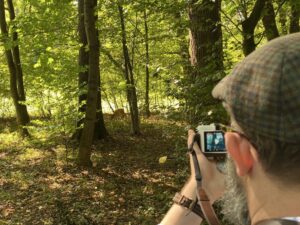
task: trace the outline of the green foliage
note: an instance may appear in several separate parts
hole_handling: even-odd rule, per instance
[[[155,0],[141,1],[127,1],[121,1],[125,10],[128,46],[132,60],[139,103],[140,108],[144,104],[145,90],[145,35],[143,14],[146,9],[149,29],[150,79],[150,107],[152,111],[174,114],[176,118],[183,118],[187,119],[193,115],[197,115],[196,121],[206,122],[225,119],[222,112],[219,116],[220,109],[219,105],[215,106],[216,102],[210,100],[210,92],[217,81],[230,72],[233,66],[243,58],[242,47],[241,23],[251,12],[255,1],[236,2],[230,1],[222,1],[222,18],[224,65],[224,73],[215,73],[213,68],[214,62],[202,70],[208,75],[196,79],[190,78],[188,50],[188,27],[187,2],[182,0],[173,1],[169,0],[159,1]],[[31,115],[62,117],[58,114],[64,107],[64,115],[73,115],[68,117],[68,124],[72,124],[75,119],[81,117],[76,113],[78,92],[77,84],[77,73],[88,68],[78,68],[77,63],[79,45],[77,41],[77,2],[69,0],[57,0],[47,1],[27,0],[15,2],[16,14],[16,19],[8,23],[11,32],[15,28],[18,33],[27,99],[26,103]],[[103,94],[103,112],[109,112],[113,109],[122,108],[127,108],[123,68],[123,62],[120,24],[116,2],[101,0],[98,5],[97,11],[99,19],[98,24],[101,46],[101,78]],[[4,49],[2,44],[0,74],[4,78],[0,80],[0,94],[2,105],[0,115],[6,117],[13,116],[14,112],[11,100],[10,101],[8,69],[5,65]],[[289,5],[273,2],[275,11],[278,12],[276,17],[281,33],[285,33],[284,29],[288,26],[289,20],[284,24],[280,22],[290,11]],[[265,41],[263,27],[260,23],[256,29],[256,41],[259,45]],[[193,104],[195,109],[188,109],[186,104]],[[197,100],[202,98],[201,105]]]
[[[199,69],[191,67],[189,52],[189,21],[187,7],[189,1],[181,0],[124,0],[120,1],[100,0],[97,8],[99,36],[101,45],[100,60],[102,101],[106,125],[111,136],[108,140],[95,143],[92,157],[95,168],[84,172],[76,168],[77,144],[72,141],[71,136],[75,133],[77,121],[83,118],[83,113],[79,113],[78,96],[87,90],[78,88],[78,73],[89,69],[77,65],[79,47],[77,27],[77,1],[69,0],[18,0],[14,3],[16,10],[16,19],[8,22],[9,32],[17,31],[19,37],[18,44],[10,39],[0,44],[0,168],[2,175],[0,179],[0,224],[17,224],[21,222],[25,224],[98,224],[156,224],[169,208],[173,194],[182,186],[189,172],[186,154],[186,137],[183,120],[199,123],[226,122],[227,116],[221,104],[211,98],[211,91],[216,83],[231,71],[234,65],[243,59],[241,24],[251,12],[255,1],[235,1],[223,0],[221,14],[223,57],[224,68],[220,71],[215,69],[216,64],[212,59],[215,55],[207,56],[207,66]],[[146,63],[144,11],[146,11],[149,30],[150,110],[153,116],[148,119],[141,118],[143,135],[137,138],[129,135],[130,119],[114,120],[107,113],[119,108],[129,111],[126,96],[120,22],[117,6],[117,1],[123,5],[126,24],[128,45],[133,67],[139,104],[140,109],[144,105],[145,93],[145,71]],[[26,101],[32,121],[28,128],[33,137],[24,140],[16,133],[15,113],[10,94],[9,74],[4,51],[19,44],[26,92]],[[280,34],[288,33],[291,9],[287,1],[272,1]],[[255,29],[255,41],[258,46],[267,42],[261,21]],[[161,156],[168,156],[164,164],[158,164]],[[194,76],[195,71],[203,76]]]

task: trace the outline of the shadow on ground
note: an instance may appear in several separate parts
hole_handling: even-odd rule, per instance
[[[95,166],[88,170],[79,170],[76,165],[76,158],[77,152],[75,143],[67,147],[67,154],[64,140],[61,136],[53,137],[47,139],[47,135],[39,139],[35,137],[29,140],[21,139],[4,126],[0,138],[0,168],[1,172],[0,183],[0,224],[63,224],[70,225],[99,224],[108,225],[115,224],[126,225],[157,224],[170,206],[172,196],[182,186],[187,175],[188,165],[185,155],[185,132],[182,124],[154,118],[142,121],[142,135],[137,137],[130,135],[127,120],[106,121],[111,138],[95,143],[92,158]],[[158,164],[158,158],[167,155],[170,159],[164,164]]]

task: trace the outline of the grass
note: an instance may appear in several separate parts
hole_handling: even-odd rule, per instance
[[[188,175],[188,164],[186,156],[186,132],[182,123],[153,118],[142,120],[142,136],[134,137],[129,134],[129,122],[125,120],[107,120],[106,124],[110,135],[109,139],[100,141],[94,144],[92,159],[95,166],[88,170],[81,170],[76,166],[77,143],[66,142],[66,138],[59,134],[51,135],[44,129],[31,128],[32,138],[28,139],[21,139],[16,132],[13,121],[1,122],[0,127],[0,224],[62,224],[83,225],[87,224],[120,225],[126,225],[157,224],[171,205],[171,200],[175,192],[180,189]],[[159,164],[158,159],[166,154],[169,159],[165,164]],[[40,128],[44,126],[40,124]]]

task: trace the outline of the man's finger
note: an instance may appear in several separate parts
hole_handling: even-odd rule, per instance
[[[192,146],[195,134],[195,131],[191,129],[189,130],[188,131],[188,136],[187,143],[189,150]]]
[[[206,165],[209,161],[200,148],[200,145],[199,147],[198,143],[195,142],[193,146],[194,149],[196,153],[199,163],[201,164],[205,163]]]
[[[194,142],[195,136],[196,134],[194,130],[190,129],[189,131],[188,129],[188,138],[187,142],[188,144],[188,148],[193,147],[197,154],[203,154],[200,148],[200,147],[197,142]],[[194,144],[193,145],[193,146],[190,145]]]

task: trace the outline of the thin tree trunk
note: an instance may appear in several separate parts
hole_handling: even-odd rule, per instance
[[[116,98],[116,94],[114,88],[111,89],[111,94],[113,98],[113,101],[115,109],[118,109],[119,108],[118,103]]]
[[[84,6],[85,26],[87,37],[89,49],[89,69],[88,88],[87,99],[86,112],[83,130],[80,140],[79,151],[79,165],[84,166],[93,166],[90,158],[92,149],[91,149],[96,120],[97,106],[98,91],[99,87],[98,85],[99,69],[99,45],[96,28],[96,20],[94,15],[95,11],[96,1],[92,0],[84,0]]]
[[[148,29],[147,16],[147,12],[145,7],[144,12],[144,19],[145,37],[145,41],[146,59],[146,64],[145,68],[146,72],[145,83],[145,113],[146,117],[150,117],[150,111],[149,94],[149,65],[150,61],[149,54],[149,38]]]
[[[121,104],[122,108],[126,108],[125,107],[127,108],[126,104],[124,104],[123,98],[123,94],[121,90],[119,93],[119,97]],[[128,113],[128,110],[127,111]]]
[[[279,37],[279,34],[275,18],[275,14],[273,5],[271,0],[267,0],[265,4],[265,8],[262,19],[265,30],[266,36],[268,40],[269,41],[277,37]]]
[[[125,78],[127,85],[126,92],[127,90],[127,98],[129,105],[130,110],[131,120],[132,133],[136,135],[140,135],[140,125],[138,107],[137,102],[137,98],[135,85],[133,73],[133,69],[131,63],[127,45],[126,34],[125,24],[124,20],[124,16],[123,7],[119,4],[118,3],[118,7],[120,18],[122,33],[122,42],[125,67],[125,71],[124,72]]]
[[[102,92],[103,90],[104,95],[109,106],[112,112],[113,113],[114,113],[114,109],[111,104],[109,100],[108,96],[105,90],[103,88]]]
[[[300,17],[300,3],[296,1],[299,1],[300,0],[290,0],[291,11],[290,20],[290,25],[289,32],[291,33],[295,33],[300,31],[299,21]]]
[[[88,74],[89,54],[87,48],[88,44],[86,35],[84,19],[84,0],[78,0],[78,26],[79,42],[81,46],[80,46],[78,58],[78,64],[79,68],[78,81],[79,95],[78,99],[79,103],[79,109],[78,109],[81,114],[85,114],[86,110],[87,90],[88,79],[89,73]],[[77,130],[75,135],[78,140],[80,140],[81,135],[82,131],[82,126],[84,122],[84,117],[77,122]]]
[[[135,27],[133,33],[132,39],[131,52],[131,65],[133,69],[134,67],[134,62],[136,43],[137,36],[138,30],[138,14],[136,11],[135,20]]]
[[[20,57],[20,53],[18,44],[15,44],[12,49],[13,59],[15,64],[17,77],[18,92],[20,99],[20,101],[26,101],[25,92],[23,81],[23,74]],[[12,1],[13,0],[7,0],[10,18],[10,19],[12,22],[15,18],[15,14],[14,7]],[[16,28],[15,26],[13,27],[12,38],[13,42],[16,43],[18,42],[18,33],[16,32]],[[26,109],[25,116],[27,121],[29,122],[29,116]],[[23,107],[26,108],[26,107],[27,106]]]
[[[176,29],[177,38],[179,39],[180,52],[180,56],[182,61],[183,70],[183,74],[189,79],[191,83],[194,83],[194,77],[190,75],[193,74],[193,66],[192,66],[189,54],[189,43],[186,39],[186,34],[190,31],[190,39],[192,38],[192,34],[191,30],[189,31],[188,28],[183,21],[183,19],[180,11],[175,11],[174,14],[174,18]],[[184,100],[190,102],[189,107],[185,107],[185,117],[187,121],[191,121],[194,120],[194,116],[192,116],[192,115],[194,111],[193,107],[193,103],[189,101],[191,97],[187,94]],[[190,41],[190,44],[194,43]],[[190,21],[192,25],[192,21],[190,20]],[[190,47],[192,48],[192,44]]]
[[[288,13],[286,8],[285,7],[281,7],[278,12],[279,16],[279,21],[281,33],[283,35],[287,35],[288,33],[287,19],[287,15]],[[280,3],[280,0],[277,1]]]
[[[255,50],[256,46],[254,36],[254,32],[255,28],[261,17],[263,9],[264,9],[265,3],[268,0],[256,0],[255,4],[251,13],[249,17],[245,19],[242,23],[242,27],[243,33],[242,32],[243,40],[243,52],[245,56],[249,54],[253,51]]]
[[[186,36],[188,32],[188,28],[186,24],[184,22],[180,11],[176,11],[174,14],[174,18],[176,29],[176,33],[178,40],[179,38],[180,52],[180,56],[182,60],[183,68],[183,73],[187,76],[188,76],[192,73],[192,69],[189,54],[189,43],[186,39]]]
[[[23,80],[23,72],[20,57],[20,52],[18,44],[15,44],[12,49],[13,58],[16,70],[17,80],[18,93],[19,97],[19,101],[23,103],[21,103],[20,107],[22,118],[23,124],[27,124],[30,122],[30,118],[27,110],[27,106],[24,103],[26,99],[25,90]],[[7,0],[10,18],[12,22],[15,18],[15,13],[13,4],[12,0]],[[16,27],[13,27],[12,39],[14,43],[18,43],[18,34],[16,31]],[[25,131],[25,135],[27,135],[28,131]]]
[[[78,82],[80,92],[79,97],[79,112],[84,113],[86,112],[87,88],[88,79],[89,73],[89,53],[87,50],[88,41],[87,40],[87,36],[85,28],[84,4],[84,0],[78,0],[78,22],[79,42],[82,44],[79,50],[79,54],[78,63],[80,68],[79,77],[79,84]],[[104,122],[101,101],[101,93],[99,88],[98,90],[97,104],[96,123],[93,136],[94,139],[101,139],[106,138],[108,134]],[[77,139],[81,138],[82,131],[82,127],[81,127],[84,122],[84,117],[77,122],[77,130],[74,135]],[[100,75],[97,79],[97,84],[100,89]],[[99,40],[98,30],[96,28],[96,34],[98,42]],[[95,14],[95,21],[97,20],[97,16]],[[96,0],[93,4],[97,4]],[[98,49],[94,49],[97,51],[101,51]],[[99,48],[99,43],[98,44],[98,48]]]
[[[94,134],[94,138],[99,140],[102,139],[106,138],[108,135],[107,129],[106,129],[104,121],[102,106],[102,100],[101,102],[102,96],[101,91],[101,87],[100,70],[99,70],[97,82],[98,87],[97,100],[97,106],[96,121]],[[98,51],[98,52],[100,56],[100,50],[99,33],[98,29],[96,29],[96,37],[97,45],[94,47],[98,48],[95,50]],[[100,65],[99,66],[100,61],[100,57],[99,55],[98,57],[98,68]],[[97,13],[95,16],[95,21],[99,20],[98,19]],[[93,0],[95,1],[95,8],[97,5],[97,0]]]
[[[25,92],[23,82],[23,76],[21,64],[18,44],[14,43],[16,44],[10,49],[5,48],[5,53],[7,61],[10,74],[10,90],[13,100],[16,111],[17,121],[20,127],[21,133],[24,136],[29,136],[29,132],[25,127],[30,121],[30,120],[26,105],[24,103],[26,99],[25,96]],[[3,36],[3,42],[6,43],[9,39],[6,20],[5,15],[4,0],[0,0],[0,20],[1,32]],[[15,19],[15,15],[13,6],[12,1],[8,0],[8,5],[10,17],[11,21]],[[18,37],[17,33],[14,28],[12,35],[12,40],[17,43]]]

